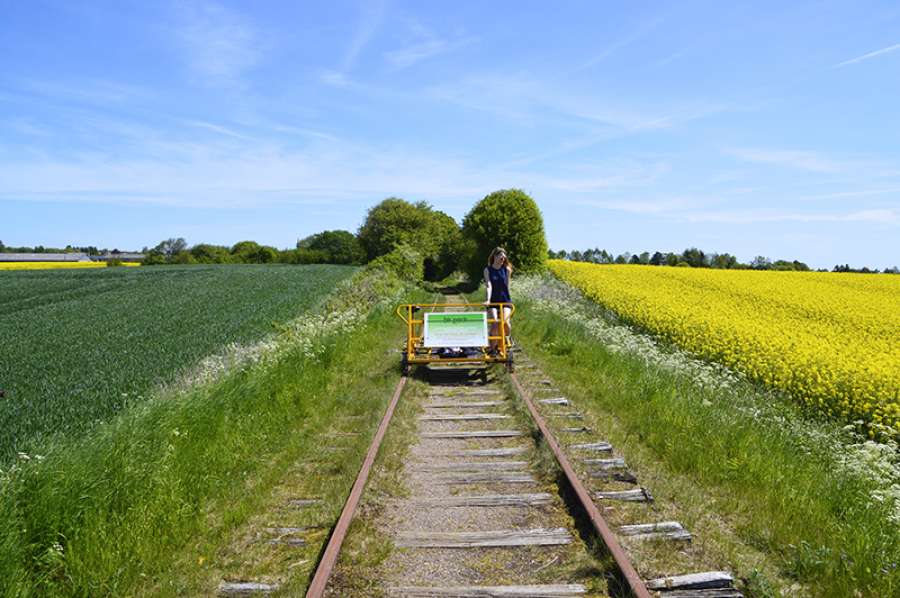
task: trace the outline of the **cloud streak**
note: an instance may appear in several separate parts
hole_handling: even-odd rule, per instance
[[[732,148],[724,152],[744,161],[768,164],[821,173],[831,173],[843,170],[843,166],[825,158],[811,151],[758,148]]]
[[[184,51],[188,66],[208,82],[219,85],[237,85],[244,73],[257,64],[261,57],[261,43],[257,31],[239,14],[218,4],[211,2],[202,2],[197,4],[182,5],[178,15],[178,25],[175,30],[175,36]]]
[[[900,50],[900,43],[898,43],[851,59],[835,64],[833,68],[840,68],[872,59],[873,58],[894,52]]]
[[[876,208],[840,213],[805,212],[794,212],[775,210],[719,211],[709,212],[700,212],[684,215],[682,219],[694,223],[716,223],[739,224],[788,222],[811,223],[831,222],[836,223],[847,223],[851,222],[893,224],[900,223],[900,210],[888,208]]]
[[[359,24],[345,52],[338,69],[340,73],[345,73],[353,69],[363,50],[369,43],[380,27],[384,17],[385,7],[385,2],[383,1],[364,2]]]
[[[438,35],[417,21],[412,21],[409,26],[413,39],[410,43],[400,48],[385,53],[385,57],[389,64],[397,69],[408,68],[422,61],[447,52],[453,51],[471,42],[471,38],[459,36],[451,39],[446,39]]]

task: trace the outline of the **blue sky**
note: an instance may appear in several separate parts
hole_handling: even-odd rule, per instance
[[[533,195],[542,210],[551,248],[602,247],[613,251],[680,250],[692,245],[749,260],[756,255],[801,259],[821,268],[844,262],[881,267],[900,264],[900,8],[897,2],[451,2],[57,2],[0,0],[0,237],[5,243],[139,248],[172,236],[227,245],[247,238],[283,247],[321,229],[357,229],[369,207],[389,195],[427,202],[459,219],[490,190],[518,186]]]

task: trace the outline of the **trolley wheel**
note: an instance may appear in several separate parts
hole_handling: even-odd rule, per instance
[[[404,353],[401,360],[401,366],[400,371],[403,376],[408,376],[410,373],[410,365],[408,359],[407,353]]]
[[[506,368],[509,373],[514,373],[514,359],[512,353],[510,352],[507,359],[506,364]]]

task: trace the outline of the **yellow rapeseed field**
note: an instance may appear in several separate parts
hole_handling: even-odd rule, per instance
[[[549,263],[554,274],[628,321],[700,357],[721,362],[751,378],[787,392],[805,404],[836,417],[888,426],[900,432],[900,276],[833,273],[719,270],[628,265],[599,265],[553,260]]]
[[[7,270],[24,270],[47,269],[73,269],[102,268],[106,267],[106,263],[89,261],[81,262],[54,262],[0,262],[0,271]],[[128,266],[138,266],[141,264],[134,262],[125,262],[121,265]]]

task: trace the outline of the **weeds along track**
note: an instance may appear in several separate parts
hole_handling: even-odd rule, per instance
[[[307,598],[380,595],[395,597],[487,597],[662,596],[668,598],[742,598],[727,571],[664,571],[660,577],[641,579],[628,554],[650,546],[653,552],[680,551],[692,537],[680,523],[653,518],[651,490],[642,487],[622,456],[584,424],[584,416],[521,351],[516,351],[519,374],[502,375],[497,367],[484,382],[461,370],[430,370],[425,392],[408,393],[413,423],[399,469],[405,491],[386,499],[362,527],[362,533],[374,535],[369,550],[390,546],[373,570],[358,571],[351,565],[334,575],[346,536],[362,499],[378,453],[407,384],[406,376],[399,382],[336,524],[333,528],[307,592]],[[220,585],[219,595],[281,594],[280,584],[247,581]],[[365,591],[346,580],[356,575],[375,578]],[[617,525],[609,525],[603,513],[617,510]],[[299,542],[294,530],[284,530],[284,536]],[[623,513],[634,521],[620,524]]]

